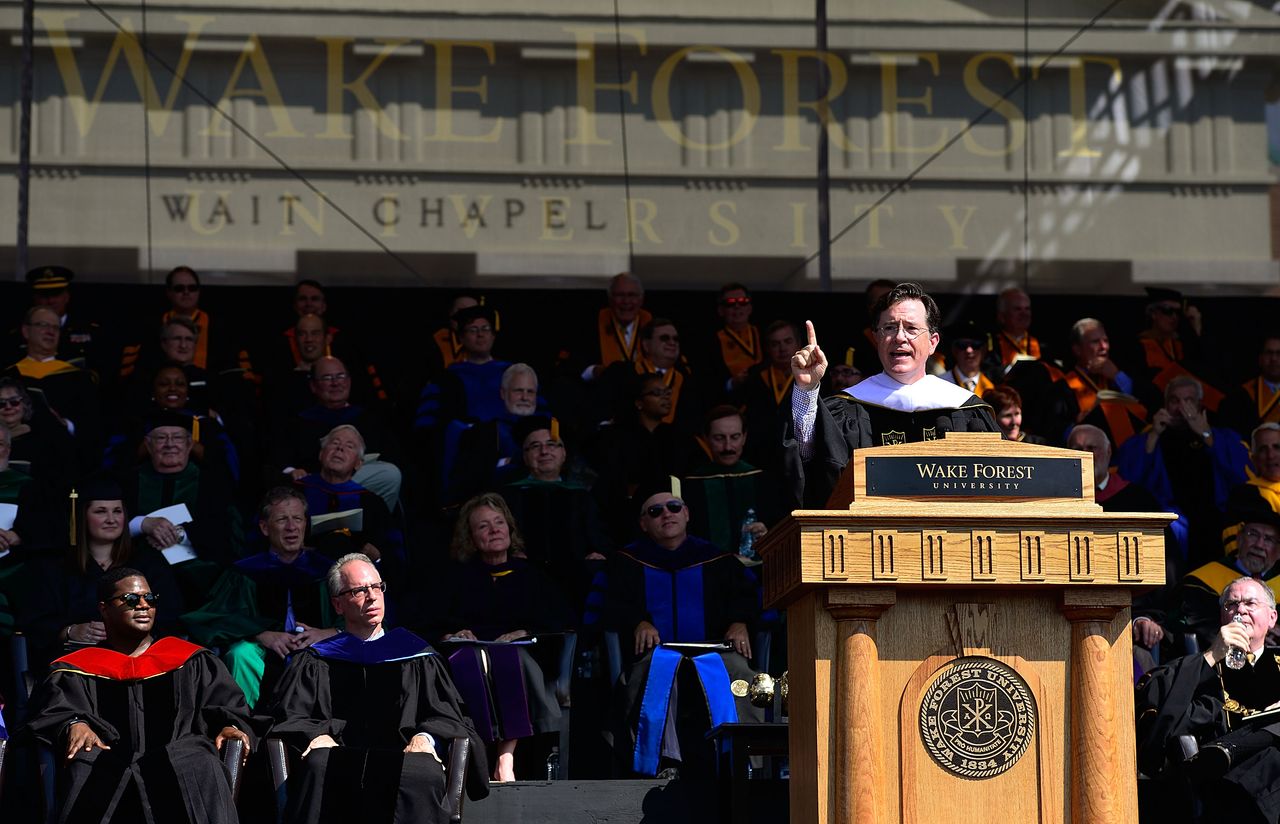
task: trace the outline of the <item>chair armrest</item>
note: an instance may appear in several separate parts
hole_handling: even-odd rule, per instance
[[[284,787],[289,776],[289,765],[286,746],[281,738],[268,738],[265,742],[265,750],[271,773],[273,786],[278,792]]]
[[[1200,748],[1198,743],[1194,736],[1188,735],[1180,735],[1177,739],[1178,746],[1184,762],[1189,761],[1198,753]]]
[[[449,810],[451,822],[461,822],[467,768],[470,752],[470,740],[464,736],[452,739],[449,753],[446,795],[446,803]]]
[[[233,800],[238,797],[239,786],[244,753],[244,742],[229,738],[223,742],[221,750],[221,759],[228,772],[231,791]]]

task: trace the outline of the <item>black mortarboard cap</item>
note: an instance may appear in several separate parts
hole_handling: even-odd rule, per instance
[[[1153,287],[1147,286],[1145,289],[1150,303],[1157,303],[1167,301],[1182,302],[1184,295],[1179,291],[1164,287]]]
[[[559,422],[555,418],[542,415],[531,415],[519,418],[514,427],[514,435],[516,443],[522,447],[531,433],[541,430],[549,430],[553,440],[559,440],[561,436],[559,430]]]
[[[149,433],[159,427],[176,427],[181,428],[190,433],[193,429],[194,419],[192,415],[170,410],[161,410],[149,414],[145,420],[145,431]]]
[[[656,476],[651,478],[646,482],[639,485],[632,499],[634,505],[638,511],[643,511],[643,506],[648,499],[660,493],[667,493],[677,498],[682,498],[680,478],[673,476]]]

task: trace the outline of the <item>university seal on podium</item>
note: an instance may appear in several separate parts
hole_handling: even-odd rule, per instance
[[[1037,713],[1034,699],[1026,683],[1016,671],[996,659],[981,657],[958,658],[941,670],[922,698],[918,715],[921,738],[932,759],[944,770],[962,778],[980,780],[994,777],[1013,767],[1024,754],[1034,737]]]

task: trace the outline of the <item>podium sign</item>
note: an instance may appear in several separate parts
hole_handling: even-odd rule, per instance
[[[766,604],[787,609],[790,701],[791,821],[827,824],[870,824],[884,822],[1130,822],[1137,819],[1129,606],[1132,590],[1164,584],[1164,528],[1174,516],[1162,513],[1106,513],[1095,503],[1091,454],[1004,441],[998,435],[953,433],[944,440],[857,450],[826,511],[796,511],[761,542]]]

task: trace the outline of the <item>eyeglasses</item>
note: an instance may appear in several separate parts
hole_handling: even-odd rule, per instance
[[[347,381],[350,377],[348,372],[338,372],[315,376],[314,381],[321,383],[334,383]]]
[[[492,326],[485,325],[483,326],[468,326],[463,328],[463,332],[465,333],[477,335],[491,333],[493,330]]]
[[[684,508],[684,503],[678,499],[671,499],[662,504],[655,504],[646,508],[645,513],[651,518],[657,518],[661,515],[664,508],[673,514],[681,512]]]
[[[28,328],[32,328],[45,331],[59,330],[61,328],[60,324],[48,322],[33,322],[26,324]]]
[[[983,344],[982,342],[978,340],[965,338],[956,340],[952,344],[954,348],[961,349],[971,348],[975,350],[982,348]]]
[[[197,284],[174,284],[167,288],[171,291],[178,294],[195,293],[200,291],[200,286]]]
[[[1266,545],[1275,546],[1280,542],[1280,538],[1273,534],[1268,534],[1260,532],[1254,529],[1245,529],[1242,533],[1243,537],[1250,539],[1252,541]]]
[[[152,434],[148,435],[148,439],[155,443],[162,444],[179,444],[187,442],[190,437],[186,432],[178,434]]]
[[[1231,611],[1237,611],[1242,608],[1251,613],[1265,603],[1268,603],[1258,599],[1251,598],[1249,599],[1235,599],[1226,601],[1223,605],[1226,610]]]
[[[900,334],[904,335],[908,340],[914,340],[930,330],[926,327],[920,327],[911,325],[903,324],[886,323],[876,327],[876,333],[881,337],[887,339],[891,339],[895,338]]]
[[[749,297],[731,297],[721,299],[720,304],[725,307],[746,306],[750,306],[753,300]]]
[[[19,397],[11,397],[9,398],[0,398],[0,409],[14,408],[22,406],[22,399]]]
[[[376,582],[378,583],[354,587],[339,592],[337,596],[349,596],[356,600],[364,600],[372,596],[374,592],[381,593],[385,593],[387,586],[386,582]]]
[[[136,609],[144,599],[152,606],[158,605],[159,597],[156,593],[150,592],[142,593],[134,592],[130,592],[112,598],[111,601],[119,601],[131,609]]]
[[[662,334],[655,336],[658,341],[665,343],[669,343],[673,342],[678,343],[680,339],[679,335],[673,334]]]
[[[545,441],[537,441],[529,443],[524,446],[524,451],[528,452],[535,451],[539,451],[543,449],[564,449],[564,442],[557,440],[549,440]]]

